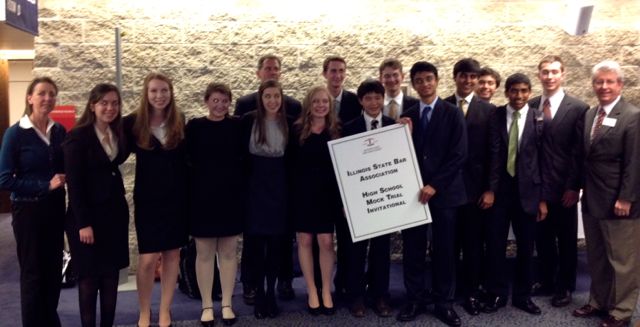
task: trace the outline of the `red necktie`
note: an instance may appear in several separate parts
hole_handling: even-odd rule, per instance
[[[543,105],[543,111],[544,119],[546,119],[551,120],[552,118],[550,104],[548,97],[544,102]]]
[[[603,121],[606,116],[606,114],[605,110],[601,107],[599,107],[598,111],[595,125],[592,130],[591,138],[591,142],[592,142],[600,135],[602,128]]]

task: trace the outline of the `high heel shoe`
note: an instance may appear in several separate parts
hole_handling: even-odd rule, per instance
[[[307,305],[307,309],[308,313],[312,315],[312,316],[316,316],[320,314],[322,309],[321,306],[314,308],[309,305]]]
[[[230,305],[226,305],[221,307],[222,313],[222,320],[224,325],[229,326],[230,326],[236,323],[237,319],[234,312],[233,311],[231,306]],[[226,309],[228,309],[233,314],[233,318],[225,318],[224,311]]]
[[[207,308],[203,308],[201,314],[201,318],[200,322],[203,327],[213,327],[214,325],[215,320],[213,311],[213,307],[205,307]],[[203,314],[205,310],[211,310],[213,319],[211,320],[206,321],[202,320],[202,314]]]

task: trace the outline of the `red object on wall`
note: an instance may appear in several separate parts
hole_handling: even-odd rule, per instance
[[[67,131],[71,130],[75,126],[76,118],[76,111],[75,106],[71,105],[64,105],[62,106],[56,106],[53,111],[49,114],[50,118],[64,126]]]

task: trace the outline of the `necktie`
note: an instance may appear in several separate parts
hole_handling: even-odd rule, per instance
[[[429,121],[428,113],[431,111],[431,107],[430,106],[426,106],[423,110],[422,112],[422,116],[420,118],[421,126],[420,126],[423,132],[426,131]]]
[[[460,99],[459,103],[459,107],[463,112],[464,116],[466,117],[468,109],[467,101],[464,99]]]
[[[606,114],[605,110],[601,107],[599,107],[598,112],[598,116],[597,116],[595,125],[592,130],[591,138],[591,142],[592,142],[600,135],[602,128],[603,121],[606,116]]]
[[[339,114],[340,110],[340,101],[336,100],[334,100],[334,106],[336,114]]]
[[[543,111],[544,119],[548,120],[552,120],[552,118],[550,104],[548,97],[544,102],[543,105]]]
[[[371,121],[371,130],[377,129],[379,121],[378,123],[378,120],[375,119]]]
[[[518,121],[520,116],[520,112],[514,111],[512,115],[512,122],[510,127],[509,136],[508,148],[507,167],[507,171],[511,177],[515,177],[516,171],[516,160],[518,149],[518,138],[519,134],[518,125]]]
[[[391,100],[389,103],[389,105],[388,116],[394,119],[394,120],[399,118],[399,107],[398,102],[397,104],[395,100]]]

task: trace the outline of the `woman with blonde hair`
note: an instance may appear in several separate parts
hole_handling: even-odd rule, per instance
[[[153,287],[155,266],[161,254],[162,257],[161,274],[161,293],[158,326],[171,326],[171,317],[170,308],[176,285],[179,269],[179,248],[187,243],[187,210],[186,197],[187,189],[186,154],[184,138],[184,117],[176,107],[172,81],[166,76],[159,73],[151,73],[145,77],[140,105],[136,112],[124,118],[124,129],[132,152],[136,154],[136,169],[134,191],[135,222],[138,241],[139,256],[138,260],[137,281],[139,304],[139,326],[148,326],[151,321],[151,295]]]
[[[333,240],[334,224],[341,215],[341,201],[328,148],[327,142],[340,136],[340,130],[333,105],[334,101],[325,86],[310,88],[303,102],[302,114],[293,126],[290,153],[292,166],[291,173],[291,211],[297,236],[299,261],[307,285],[308,297],[308,310],[313,316],[322,313],[332,315],[335,311],[331,293],[331,280],[335,259]],[[319,247],[319,262],[322,285],[316,285],[314,275],[314,265],[311,245],[317,240]]]

